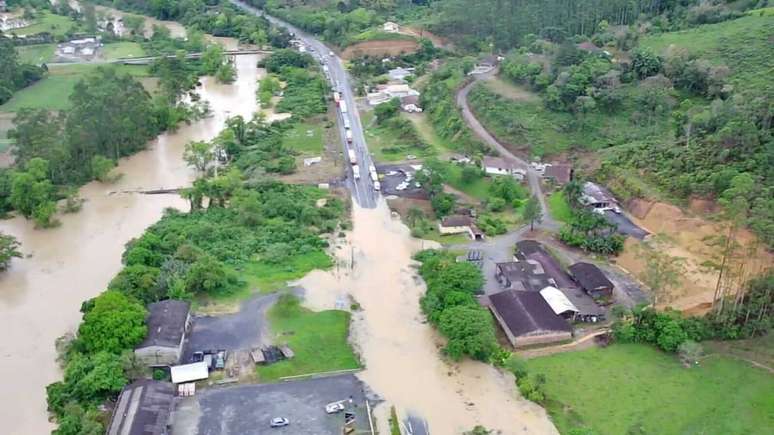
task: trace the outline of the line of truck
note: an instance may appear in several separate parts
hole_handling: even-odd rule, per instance
[[[342,95],[338,91],[334,90],[333,94],[333,98],[341,113],[345,130],[345,137],[346,141],[349,145],[353,145],[353,134],[351,128],[351,123],[348,114],[346,102],[342,99]],[[354,180],[359,180],[361,176],[360,172],[360,168],[358,164],[356,152],[354,148],[349,148],[347,152],[349,161],[352,166]],[[376,191],[380,191],[380,184],[375,166],[372,164],[369,165],[369,175]]]

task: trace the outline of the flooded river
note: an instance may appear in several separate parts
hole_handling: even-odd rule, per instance
[[[459,434],[480,424],[505,434],[553,434],[558,433],[542,408],[518,396],[512,376],[503,374],[487,364],[470,361],[451,365],[441,358],[439,337],[424,320],[419,308],[419,299],[425,289],[412,266],[411,257],[417,250],[428,247],[427,243],[411,238],[407,227],[392,217],[383,200],[376,209],[364,209],[355,205],[353,212],[354,227],[347,240],[339,249],[339,267],[330,272],[315,271],[299,282],[307,291],[307,304],[314,309],[331,308],[348,293],[363,307],[353,315],[352,339],[359,351],[366,368],[359,376],[387,402],[376,409],[381,433],[389,433],[387,426],[389,405],[395,405],[401,414],[410,411],[425,417],[433,434]],[[348,268],[354,260],[354,268]]]
[[[257,108],[255,93],[259,71],[256,66],[259,57],[253,55],[236,57],[238,76],[237,81],[230,85],[217,84],[212,78],[204,78],[199,94],[210,103],[213,116],[182,127],[175,133],[165,134],[150,143],[147,150],[121,161],[118,169],[124,176],[114,184],[89,183],[79,191],[86,202],[81,211],[75,214],[60,216],[61,226],[51,230],[35,230],[31,222],[18,218],[0,221],[0,231],[17,237],[27,258],[14,260],[11,269],[0,275],[0,317],[4,322],[3,338],[0,342],[0,372],[3,376],[0,404],[0,422],[6,434],[41,434],[50,432],[52,426],[47,420],[44,386],[62,377],[55,361],[56,355],[54,345],[56,338],[75,330],[80,320],[79,308],[83,301],[100,293],[121,267],[120,258],[125,243],[158,220],[166,207],[186,208],[188,204],[175,195],[149,195],[110,193],[131,190],[181,187],[190,183],[193,175],[182,160],[183,146],[191,140],[209,140],[221,131],[228,116],[241,115],[249,118]]]

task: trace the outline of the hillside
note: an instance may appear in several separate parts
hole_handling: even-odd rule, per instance
[[[739,90],[759,90],[763,88],[771,89],[772,85],[771,75],[774,70],[774,7],[760,10],[750,11],[747,16],[738,19],[715,24],[709,24],[686,30],[647,36],[641,40],[640,45],[663,55],[672,46],[679,47],[714,64],[722,64],[729,67],[731,73],[729,80]]]

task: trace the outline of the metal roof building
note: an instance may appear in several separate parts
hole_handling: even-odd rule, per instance
[[[571,302],[563,292],[553,286],[549,286],[539,291],[541,295],[551,308],[554,313],[566,319],[574,318],[576,314],[578,314],[580,310]]]
[[[572,339],[572,327],[566,320],[556,314],[545,300],[542,295],[537,292],[508,290],[489,296],[490,308],[511,343],[514,347],[545,344]]]
[[[107,435],[165,435],[169,433],[168,427],[170,414],[173,406],[174,388],[172,383],[143,379],[126,386],[121,393],[117,402],[108,428],[106,432]]]

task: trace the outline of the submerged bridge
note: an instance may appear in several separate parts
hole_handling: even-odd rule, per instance
[[[159,58],[175,58],[176,54],[169,54],[171,55],[159,56],[141,57],[125,58],[121,58],[114,60],[108,63],[131,65],[146,65]],[[252,49],[244,49],[240,50],[227,50],[222,53],[229,57],[244,55],[267,54],[271,54],[272,50]],[[185,59],[195,59],[199,58],[204,54],[199,52],[200,53],[189,53],[185,55]]]

